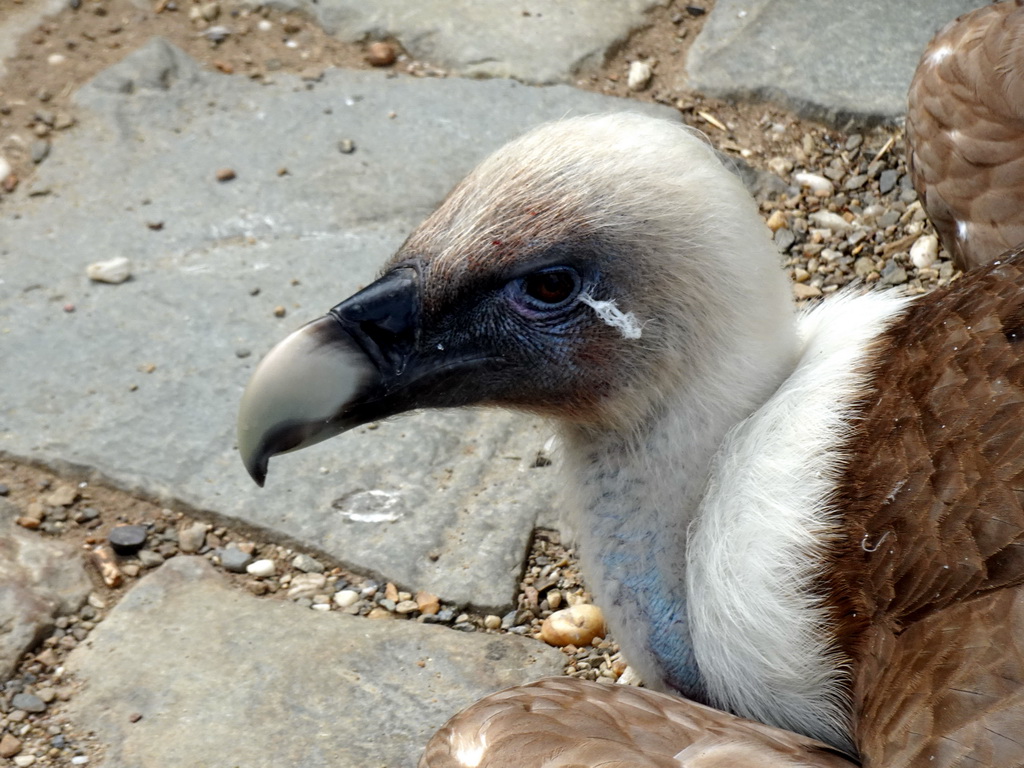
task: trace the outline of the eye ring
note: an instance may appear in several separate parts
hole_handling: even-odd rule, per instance
[[[520,279],[520,287],[523,294],[532,304],[539,308],[548,309],[557,308],[563,306],[575,297],[579,292],[581,280],[577,272],[569,267],[554,267],[535,272]]]

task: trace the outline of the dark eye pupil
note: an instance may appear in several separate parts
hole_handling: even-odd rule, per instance
[[[528,295],[542,302],[550,304],[557,304],[567,299],[573,292],[576,284],[573,274],[566,270],[554,270],[539,273],[528,276],[525,281],[525,290]]]

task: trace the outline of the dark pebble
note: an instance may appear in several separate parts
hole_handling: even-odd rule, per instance
[[[452,626],[456,630],[466,632],[476,632],[476,626],[469,622],[461,622],[463,623],[458,623]]]
[[[250,357],[252,353],[250,349],[244,348],[238,348],[235,351],[236,358],[243,359]]]
[[[706,9],[704,7],[693,5],[687,5],[686,10],[691,16],[698,17],[702,16],[706,13]]]
[[[27,712],[34,713],[41,713],[46,711],[46,704],[38,697],[33,694],[25,693],[17,693],[12,698],[12,706],[17,709],[21,709]]]
[[[144,526],[138,525],[120,525],[112,528],[108,536],[108,540],[115,552],[120,555],[131,555],[141,549],[146,540],[147,532]]]
[[[0,497],[6,497],[9,493],[9,486],[3,483],[0,483]]]
[[[51,740],[51,746],[57,749],[64,749],[67,743],[64,734],[56,734]]]

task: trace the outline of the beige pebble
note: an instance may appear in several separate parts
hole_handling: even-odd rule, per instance
[[[367,48],[365,59],[368,63],[376,67],[384,67],[389,66],[395,62],[397,58],[397,52],[394,46],[390,43],[382,41],[378,41],[370,44]]]
[[[334,603],[340,608],[344,609],[356,604],[360,600],[358,592],[351,590],[342,590],[335,593],[333,599]]]
[[[578,645],[588,645],[595,637],[603,637],[605,633],[605,626],[602,612],[596,605],[580,604],[569,608],[555,612],[544,621],[541,628],[541,639],[550,645],[557,646]]]
[[[501,617],[494,615],[487,615],[484,620],[484,624],[485,628],[490,629],[499,629],[501,626]]]
[[[382,607],[376,607],[371,609],[367,615],[367,619],[393,619],[394,615],[386,609]]]
[[[439,597],[429,592],[420,591],[414,596],[420,613],[427,615],[435,615],[440,611]]]
[[[822,293],[821,289],[812,285],[801,283],[794,283],[792,288],[795,299],[806,299],[820,297]]]
[[[767,220],[767,225],[772,232],[774,232],[787,226],[788,222],[788,217],[782,210],[774,210]]]
[[[793,161],[787,158],[779,156],[774,156],[768,160],[767,164],[770,171],[780,176],[784,176],[792,171],[794,166]]]
[[[92,558],[106,586],[112,588],[116,588],[122,583],[123,577],[117,563],[117,558],[112,549],[104,544],[95,548],[92,552]]]
[[[395,608],[395,613],[402,615],[406,615],[418,611],[418,606],[416,602],[412,600],[403,600],[398,602]]]
[[[7,758],[12,757],[20,752],[22,748],[22,742],[11,734],[5,733],[0,741],[0,757]]]
[[[313,573],[301,573],[293,576],[290,581],[290,585],[287,595],[289,599],[296,600],[307,598],[312,598],[326,585],[326,578],[323,574]]]
[[[550,590],[546,596],[549,608],[554,611],[560,608],[563,600],[561,591],[555,590]]]

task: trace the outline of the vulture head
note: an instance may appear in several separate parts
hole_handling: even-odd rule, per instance
[[[569,429],[633,433],[679,398],[704,403],[698,411],[750,411],[775,384],[794,354],[790,294],[765,228],[739,179],[725,172],[708,144],[682,126],[636,114],[567,119],[535,130],[494,153],[461,182],[384,267],[379,279],[282,341],[259,365],[244,395],[239,416],[239,448],[248,471],[262,485],[270,456],[315,443],[365,423],[419,408],[494,404],[555,418]]]

